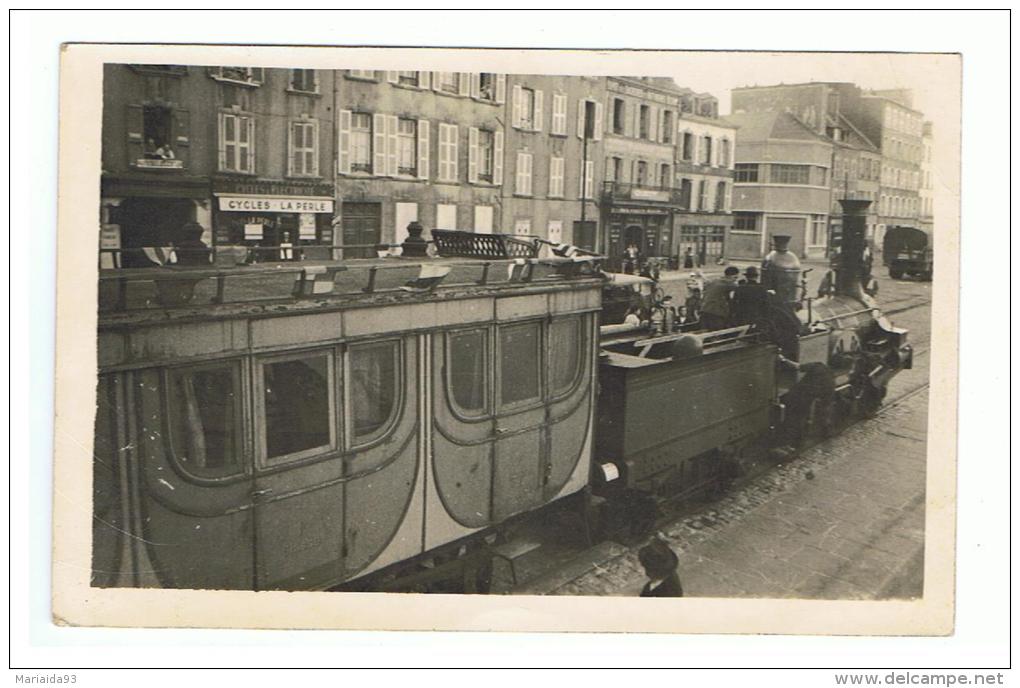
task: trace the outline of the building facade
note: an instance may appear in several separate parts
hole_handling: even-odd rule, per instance
[[[831,172],[834,156],[833,142],[817,133],[789,111],[737,112],[726,119],[738,128],[732,200],[733,228],[727,240],[727,254],[732,257],[758,259],[770,250],[772,235],[791,236],[790,249],[802,257],[820,257],[825,256],[832,199]]]
[[[619,267],[626,247],[637,246],[642,256],[676,260],[689,247],[702,264],[723,256],[725,236],[732,223],[730,209],[735,128],[718,118],[718,102],[715,97],[678,86],[671,78],[608,77],[606,84],[605,133],[605,171],[601,199],[603,245],[611,266]]]
[[[457,229],[487,233],[502,231],[501,192],[504,182],[505,133],[503,123],[507,92],[506,75],[454,72],[341,70],[336,72],[336,100],[338,147],[336,197],[338,210],[336,222],[345,257],[374,255],[373,246],[400,244],[406,237],[407,224],[419,220],[425,228]]]
[[[501,232],[535,236],[557,243],[570,243],[591,250],[600,250],[597,233],[598,211],[596,180],[602,177],[605,79],[600,77],[566,77],[531,75],[508,75],[507,91],[505,175],[503,188]]]
[[[189,221],[201,224],[206,245],[242,244],[272,246],[286,241],[313,245],[332,244],[333,180],[332,74],[305,70],[157,65],[107,65],[104,70],[101,233],[102,265],[108,268],[150,264],[142,248],[169,246],[181,239],[180,228]]]
[[[922,156],[920,166],[921,181],[919,191],[920,206],[919,217],[920,228],[931,231],[934,225],[932,163],[933,145],[933,127],[931,121],[926,121],[923,126],[922,135]]]
[[[673,222],[675,238],[673,255],[683,256],[689,249],[696,265],[712,264],[726,255],[726,239],[733,227],[732,202],[734,157],[736,145],[737,126],[718,118],[718,101],[709,94],[683,93],[680,98],[680,111],[675,146],[675,188],[680,192],[673,213]]]

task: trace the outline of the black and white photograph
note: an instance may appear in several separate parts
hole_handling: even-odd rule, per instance
[[[277,625],[271,614],[251,611],[280,592],[317,593],[308,604],[382,606],[483,604],[497,600],[626,599],[641,605],[751,600],[896,602],[925,605],[932,616],[916,632],[942,633],[952,614],[952,450],[932,460],[932,311],[936,296],[956,289],[958,92],[958,55],[763,53],[576,54],[516,60],[497,51],[317,50],[304,47],[71,46],[63,54],[63,88],[82,90],[75,69],[88,69],[92,120],[61,139],[84,137],[92,203],[60,219],[80,244],[72,260],[95,284],[73,296],[95,327],[57,322],[85,360],[75,391],[79,414],[92,424],[57,456],[57,481],[68,457],[89,489],[84,502],[55,507],[67,547],[55,551],[55,586],[64,561],[79,583],[53,595],[69,623],[130,624],[129,609],[105,616],[122,591],[196,595],[203,608],[137,618],[137,625],[230,625],[209,591],[247,592],[243,625]],[[595,622],[595,629],[679,630],[668,617],[649,624],[624,615]],[[942,345],[943,389],[955,388],[955,339]],[[568,614],[538,625],[560,631],[587,623]],[[361,616],[321,623],[374,627]],[[436,618],[411,627],[459,627]],[[935,439],[952,442],[951,422]]]

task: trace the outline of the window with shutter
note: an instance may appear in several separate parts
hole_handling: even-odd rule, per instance
[[[254,117],[229,113],[220,113],[220,130],[221,134],[220,155],[221,170],[248,173],[254,173]]]
[[[565,95],[558,93],[554,93],[552,104],[552,116],[550,132],[555,135],[566,135],[566,107],[567,99]]]
[[[493,184],[497,186],[501,186],[503,182],[504,135],[502,131],[494,131],[493,156]]]
[[[339,114],[338,131],[338,172],[341,174],[349,174],[351,171],[352,155],[351,145],[352,135],[352,112],[349,110],[341,110]]]
[[[506,97],[506,74],[496,74],[495,79],[495,102],[500,104],[505,103]]]
[[[469,183],[478,183],[479,135],[479,130],[473,127],[469,127],[468,132],[469,133],[468,140],[469,147],[468,164],[468,179]]]
[[[389,116],[385,116],[386,128],[386,176],[395,177],[398,173],[398,118],[394,115]]]
[[[533,158],[531,153],[525,152],[518,152],[517,158],[515,194],[529,197],[532,193],[532,164]]]
[[[599,141],[602,139],[604,126],[604,113],[603,104],[600,102],[595,102],[594,140]]]
[[[584,138],[585,134],[585,100],[583,99],[578,100],[577,117],[577,129],[576,134],[578,138]]]
[[[418,120],[417,135],[417,176],[421,179],[429,179],[430,154],[430,128],[428,120]]]
[[[537,131],[542,131],[543,127],[543,91],[535,89],[533,97],[532,130]]]
[[[548,195],[552,198],[561,198],[564,194],[564,157],[550,157],[550,178]]]
[[[397,174],[407,176],[417,176],[417,164],[418,154],[416,137],[417,131],[417,121],[413,119],[406,119],[402,118],[397,120]]]
[[[372,161],[372,174],[382,176],[386,174],[387,158],[387,133],[386,116],[382,114],[374,114],[372,117],[372,148],[373,152]]]
[[[522,125],[522,87],[518,84],[514,84],[512,88],[511,119],[511,126],[519,129]]]
[[[493,102],[501,102],[505,99],[505,95],[498,98],[498,91],[499,77],[493,73],[482,73],[477,75],[478,94],[475,96],[482,100]],[[504,76],[503,89],[505,92],[505,78]]]
[[[583,169],[579,174],[579,197],[583,199],[588,199],[592,198],[593,186],[593,169],[594,171],[593,161],[584,161]]]
[[[317,93],[317,84],[316,71],[313,69],[292,69],[290,76],[290,90],[299,92],[312,93]]]
[[[458,94],[465,97],[469,97],[471,95],[470,86],[469,73],[457,73],[458,85]]]
[[[365,113],[353,113],[351,117],[350,151],[350,172],[372,172],[372,130],[373,120],[372,115]]]
[[[290,175],[299,177],[306,176],[317,176],[317,122],[291,122],[290,155]]]

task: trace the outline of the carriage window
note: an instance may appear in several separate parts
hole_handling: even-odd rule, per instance
[[[527,323],[502,327],[500,331],[500,397],[502,405],[509,405],[539,397],[539,363],[541,359],[540,344],[540,323]]]
[[[324,352],[300,357],[262,363],[262,385],[264,420],[264,457],[270,459],[309,453],[313,450],[330,447],[333,443],[330,407],[332,396],[332,376],[330,355]]]
[[[354,427],[353,438],[357,442],[373,439],[387,424],[395,410],[398,396],[398,365],[399,345],[397,341],[350,347],[350,373],[349,377],[351,410]]]
[[[198,476],[217,477],[239,473],[241,468],[241,399],[239,366],[237,362],[211,364],[195,368],[171,370],[169,374],[169,391],[172,447],[176,458],[186,470]]]
[[[550,376],[553,394],[557,395],[567,392],[574,384],[580,367],[582,348],[581,319],[577,318],[568,318],[555,321],[551,324],[549,332],[549,356]]]
[[[486,331],[480,329],[453,333],[449,336],[449,386],[456,406],[463,411],[477,414],[485,411],[487,406],[487,348]]]

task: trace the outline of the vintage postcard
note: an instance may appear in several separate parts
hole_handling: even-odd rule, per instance
[[[934,635],[953,631],[961,58],[952,54],[478,50],[68,44],[61,63],[53,615],[59,624],[112,626]]]

